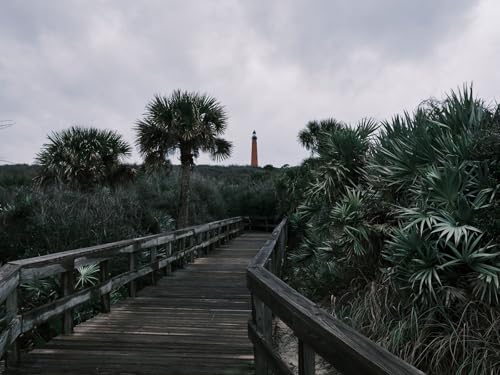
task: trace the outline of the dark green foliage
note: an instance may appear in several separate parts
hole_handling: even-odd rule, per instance
[[[408,113],[383,123],[376,139],[371,138],[374,124],[348,129],[337,122],[330,130],[316,132],[312,143],[304,143],[312,152],[312,157],[297,169],[286,171],[279,180],[278,191],[289,191],[294,202],[286,207],[302,236],[302,243],[292,254],[291,282],[314,298],[327,298],[333,303],[332,308],[337,315],[398,355],[429,373],[444,374],[484,374],[500,372],[499,337],[495,327],[500,321],[500,295],[499,200],[496,193],[500,183],[500,120],[498,110],[489,108],[466,87],[458,93],[451,93],[444,101],[426,101],[412,114]],[[309,124],[304,134],[312,133]]]
[[[216,99],[205,94],[176,90],[168,97],[157,95],[147,104],[145,117],[137,122],[137,144],[141,153],[147,161],[156,162],[162,166],[167,157],[180,150],[184,157],[189,159],[191,165],[201,152],[207,152],[216,160],[226,159],[231,153],[231,143],[221,138],[227,127],[227,116],[223,106]]]
[[[227,128],[227,117],[224,107],[214,98],[205,94],[176,90],[168,97],[156,95],[146,106],[146,112],[143,119],[137,121],[137,145],[148,169],[163,170],[170,167],[170,163],[167,158],[176,152],[180,153],[181,171],[179,198],[179,211],[177,223],[178,228],[185,227],[189,221],[190,182],[191,170],[201,152],[206,152],[215,160],[223,160],[231,156],[232,144],[221,137]]]
[[[55,183],[66,184],[75,187],[90,187],[105,184],[109,185],[120,181],[130,179],[134,174],[121,164],[122,160],[131,154],[131,148],[115,131],[75,126],[48,136],[49,142],[44,144],[36,159],[41,167],[37,179],[42,184]]]
[[[3,183],[11,180],[10,171],[14,172],[24,183],[33,173],[33,166],[2,166],[0,170],[0,263],[10,260],[87,246],[174,229],[178,209],[179,183],[179,167],[175,165],[170,176],[162,172],[148,173],[138,172],[134,182],[111,189],[107,187],[96,187],[90,190],[76,190],[62,186],[40,187],[32,184],[17,186]],[[259,168],[241,167],[211,167],[201,165],[194,171],[193,178],[190,223],[197,224],[239,215],[265,215],[274,216],[276,212],[275,191],[272,181],[274,173]]]

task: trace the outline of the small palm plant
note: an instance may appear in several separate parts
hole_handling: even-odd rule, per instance
[[[76,288],[82,288],[88,286],[92,286],[96,285],[99,280],[98,273],[99,275],[99,266],[96,262],[95,264],[91,264],[79,267],[77,269]]]
[[[49,142],[43,145],[42,149],[35,160],[41,165],[41,170],[36,179],[41,183],[56,182],[78,187],[87,187],[99,184],[110,184],[124,171],[122,161],[131,154],[131,147],[114,131],[74,126],[68,129],[48,135]]]

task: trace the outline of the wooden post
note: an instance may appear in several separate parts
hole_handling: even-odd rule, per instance
[[[109,280],[109,262],[108,260],[104,260],[99,263],[100,273],[99,271],[100,276],[100,280],[101,284],[103,284],[107,281]],[[109,313],[111,308],[110,305],[111,305],[110,300],[110,294],[109,292],[104,294],[101,297],[101,309],[103,313]]]
[[[210,240],[213,240],[216,234],[215,230],[213,229],[212,228],[209,232],[209,236]],[[212,242],[209,247],[209,252],[215,250],[216,244],[215,242]]]
[[[192,249],[192,247],[196,245],[196,236],[193,230],[193,234],[191,234],[188,238],[188,249]],[[191,251],[189,254],[189,263],[193,263],[194,261],[194,251]]]
[[[299,363],[299,375],[315,375],[315,354],[312,348],[301,340],[299,339],[298,359]]]
[[[272,313],[270,309],[261,301],[257,297],[253,296],[253,304],[255,324],[259,333],[262,334],[266,341],[272,346]],[[267,375],[269,372],[269,365],[267,362],[266,355],[260,347],[255,347],[255,367],[256,375]]]
[[[68,296],[72,294],[74,290],[74,270],[72,264],[69,270],[61,274],[61,284],[64,297]],[[71,334],[73,331],[73,309],[68,309],[63,312],[63,325],[62,334]]]
[[[171,256],[172,255],[172,251],[173,243],[171,240],[167,245],[167,249],[166,252],[167,258]],[[172,272],[172,264],[170,263],[169,262],[165,268],[166,275],[170,275]]]
[[[129,262],[129,271],[132,272],[136,270],[136,254],[137,253],[133,252],[128,254]],[[129,296],[133,298],[136,297],[136,292],[137,284],[135,280],[131,280],[128,286],[129,292]]]
[[[6,298],[6,315],[7,321],[16,317],[18,313],[18,294],[19,292],[17,288]],[[7,353],[7,364],[15,366],[20,360],[20,353],[18,339],[12,343],[8,352]]]
[[[150,249],[150,258],[151,266],[153,270],[151,274],[151,279],[152,285],[157,285],[157,280],[158,260],[157,249],[158,248],[154,247]]]
[[[180,241],[180,249],[179,247],[178,251],[185,251],[186,247],[186,237],[183,237]],[[186,256],[184,255],[180,258],[181,264],[181,268],[184,268],[186,261]]]

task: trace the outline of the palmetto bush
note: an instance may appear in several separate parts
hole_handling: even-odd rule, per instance
[[[74,126],[68,129],[48,135],[49,142],[44,145],[36,158],[41,167],[37,180],[43,184],[56,182],[70,185],[76,187],[88,187],[103,184],[111,184],[131,177],[131,171],[122,164],[123,159],[131,155],[131,147],[119,134],[110,130]]]
[[[497,110],[488,108],[484,102],[475,98],[471,89],[466,87],[457,93],[452,92],[444,101],[427,100],[413,113],[405,113],[381,124],[377,137],[372,137],[376,124],[364,122],[359,127],[347,128],[337,122],[323,131],[308,126],[301,134],[300,141],[307,134],[305,146],[312,151],[312,157],[301,166],[308,169],[308,181],[299,181],[300,192],[294,194],[301,199],[292,215],[299,218],[298,226],[303,232],[302,244],[292,253],[291,260],[295,266],[290,273],[292,283],[315,298],[327,298],[333,302],[333,312],[392,351],[430,373],[455,374],[487,374],[500,373],[500,339],[496,325],[500,322],[499,299],[500,288],[499,203],[496,193],[499,183],[500,117]]]

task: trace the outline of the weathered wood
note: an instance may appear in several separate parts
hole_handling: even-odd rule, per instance
[[[26,375],[101,374],[116,375],[126,373],[156,374],[169,373],[181,375],[238,374],[250,375],[253,371],[253,354],[251,344],[246,337],[248,316],[250,308],[248,291],[245,286],[245,271],[248,260],[252,257],[268,235],[248,234],[228,243],[221,249],[217,249],[210,257],[197,259],[183,270],[174,273],[169,277],[158,280],[158,286],[147,287],[138,292],[138,298],[124,300],[115,305],[109,314],[102,314],[75,327],[75,334],[57,337],[27,355],[17,367],[8,371],[7,375],[22,374]],[[79,302],[93,298],[111,289],[111,283],[119,281],[115,277],[98,286],[74,293],[71,297],[78,296]],[[136,277],[146,269],[152,270],[153,266],[149,265],[130,273],[128,277]],[[76,301],[65,300],[65,309]],[[33,316],[40,316],[43,312],[38,310]],[[45,311],[54,311],[53,305]]]
[[[104,260],[99,263],[99,273],[101,285],[104,285],[109,279],[109,262],[108,260]],[[105,313],[109,313],[111,308],[110,293],[111,292],[106,292],[108,293],[102,293],[101,296],[101,311]]]
[[[42,278],[69,271],[68,266],[78,264],[78,259],[87,258],[109,258],[121,254],[126,254],[139,251],[169,243],[176,240],[192,236],[198,233],[204,232],[227,225],[231,223],[242,221],[241,217],[234,218],[218,221],[176,231],[126,240],[56,253],[47,255],[10,262],[9,264],[13,266],[17,266],[21,268],[21,282]],[[0,281],[4,280],[0,270]],[[0,289],[0,300],[2,296],[1,287]]]
[[[9,364],[15,364],[20,359],[20,354],[19,347],[17,343],[17,339],[21,333],[21,321],[18,315],[14,317],[10,318],[6,327],[0,334],[0,359],[10,350],[8,354],[9,358],[8,360]]]
[[[299,340],[299,374],[314,374],[314,363],[315,351],[344,374],[372,374],[415,375],[423,373],[373,342],[348,326],[330,315],[282,281],[275,275],[280,275],[286,250],[287,228],[287,220],[283,219],[273,232],[272,240],[266,242],[247,269],[247,285],[251,292],[254,303],[254,315],[257,329],[265,341],[269,341],[259,326],[259,320],[266,308],[279,317],[293,330]],[[256,368],[263,373],[267,370],[267,362],[264,366],[262,348],[256,347]]]
[[[168,243],[166,251],[167,259],[172,256],[172,242]],[[166,276],[167,275],[171,274],[172,270],[172,262],[167,262],[165,268],[166,272]],[[162,268],[163,268],[161,265],[161,261],[159,267]]]
[[[265,357],[266,363],[269,368],[274,374],[281,375],[294,375],[294,373],[287,365],[279,355],[275,351],[271,344],[269,344],[262,334],[259,333],[256,326],[249,320],[248,327],[248,335],[254,346],[258,351],[259,355],[256,356],[256,361],[263,356]],[[256,366],[256,375],[262,375],[258,371]]]
[[[10,365],[17,363],[20,359],[20,353],[18,341],[16,340],[20,333],[17,329],[18,329],[16,322],[17,322],[18,308],[18,291],[14,290],[8,297],[6,301],[6,316],[9,321],[9,323],[6,331],[8,332],[7,337],[6,343],[4,346],[4,350],[10,344],[8,352],[8,361]],[[0,350],[0,353],[4,351]]]
[[[297,336],[336,368],[346,374],[388,374],[397,375],[410,374],[414,375],[423,373],[373,342],[323,310],[268,271],[261,267],[252,267],[247,269],[247,284],[254,296],[260,299],[295,332]]]
[[[257,297],[253,296],[253,303],[254,319],[256,328],[258,333],[271,345],[272,341],[272,314],[270,310]],[[262,352],[264,349],[260,347],[255,347],[255,366],[257,375],[264,375],[269,373],[269,367],[268,363],[267,358]]]
[[[136,269],[137,260],[135,252],[128,254],[129,266],[129,274],[133,274]],[[134,278],[130,280],[128,285],[129,295],[132,298],[136,296],[136,293],[137,285],[135,281],[135,278]]]
[[[298,369],[299,375],[315,375],[315,355],[314,351],[310,346],[299,339],[298,346]]]
[[[110,311],[110,292],[126,284],[130,284],[132,296],[136,293],[135,280],[150,274],[154,282],[156,278],[156,272],[162,267],[171,272],[171,262],[187,258],[194,259],[202,249],[210,247],[235,233],[237,229],[231,229],[242,222],[243,218],[236,217],[176,231],[73,250],[12,262],[0,268],[0,304],[10,298],[7,304],[12,306],[13,294],[17,296],[16,290],[22,282],[44,278],[59,274],[61,278],[62,298],[24,313],[18,318],[13,311],[4,321],[10,322],[0,334],[0,357],[21,333],[26,333],[36,326],[62,314],[63,333],[70,333],[73,328],[72,310],[77,306],[100,297],[103,312]],[[74,293],[74,268],[96,263],[100,264],[100,284]],[[130,271],[109,279],[109,262],[117,255],[128,254]],[[139,269],[134,254],[151,248],[151,263]],[[183,250],[173,253],[172,247],[173,241],[190,243]],[[162,245],[167,247],[165,257],[158,257],[157,247]]]
[[[152,265],[153,270],[151,274],[151,279],[152,285],[156,285],[157,281],[157,274],[156,274],[159,268],[159,261],[157,253],[157,248],[155,247],[150,250],[150,261]]]
[[[261,266],[261,267],[265,266],[266,263],[270,257],[273,252],[276,245],[276,240],[274,239],[272,240],[268,240],[260,250],[257,255],[253,258],[249,265],[249,267],[256,267]]]
[[[254,296],[253,300],[255,311],[255,323],[258,330],[269,343],[273,342],[272,341],[272,312],[261,300]]]
[[[62,274],[61,279],[62,292],[64,297],[69,297],[72,295],[74,288],[74,271],[71,267],[71,270],[66,272]],[[64,309],[62,320],[63,318],[63,334],[71,334],[73,331],[73,313],[72,308]]]
[[[0,267],[0,304],[2,304],[14,290],[18,288],[20,276],[19,275],[20,266],[9,264],[7,264]]]

